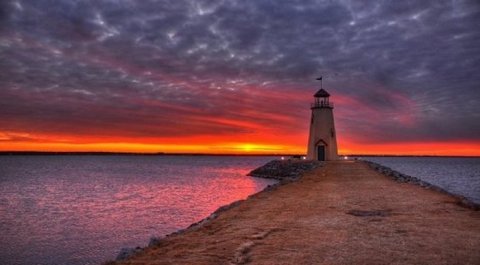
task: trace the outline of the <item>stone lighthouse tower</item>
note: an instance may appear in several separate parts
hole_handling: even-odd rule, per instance
[[[315,101],[311,105],[312,114],[311,115],[310,131],[308,143],[307,159],[323,161],[336,160],[338,156],[336,136],[333,114],[333,104],[329,100],[330,94],[322,88],[318,92],[314,94]]]

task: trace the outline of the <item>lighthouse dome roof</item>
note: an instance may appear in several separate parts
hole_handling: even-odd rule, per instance
[[[329,97],[330,95],[327,91],[322,88],[323,89],[321,89],[314,94],[314,97]]]

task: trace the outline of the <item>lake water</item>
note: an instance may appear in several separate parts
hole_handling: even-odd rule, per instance
[[[146,246],[151,236],[162,236],[183,228],[206,217],[220,206],[236,201],[261,190],[273,181],[245,176],[249,171],[275,158],[270,157],[200,156],[123,156],[0,156],[0,264],[45,265],[69,264],[74,265],[99,264],[105,260],[114,259],[122,247]],[[369,157],[364,159],[376,162],[441,187],[453,193],[460,194],[480,203],[480,158]]]
[[[249,171],[275,158],[273,157],[186,156],[125,156],[0,156],[0,264],[47,265],[65,264],[74,265],[99,264],[104,261],[115,258],[121,248],[126,247],[145,246],[151,236],[162,236],[183,228],[206,217],[220,206],[242,199],[261,190],[273,181],[245,176]]]
[[[372,161],[391,168],[397,171],[420,179],[434,185],[438,186],[451,193],[461,195],[477,203],[480,203],[480,158],[464,158],[442,157],[366,157],[361,159]]]

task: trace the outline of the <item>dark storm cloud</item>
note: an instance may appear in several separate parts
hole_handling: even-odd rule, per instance
[[[48,133],[111,135],[113,129],[127,137],[247,133],[259,129],[255,126],[244,126],[245,121],[269,127],[273,124],[285,131],[305,130],[308,125],[308,96],[314,92],[316,84],[311,82],[319,73],[325,76],[324,83],[337,101],[339,133],[363,141],[480,140],[479,110],[480,58],[480,7],[476,1],[229,1],[127,1],[16,0],[0,2],[0,129],[6,131],[26,131]],[[272,92],[278,92],[285,97],[274,97]]]

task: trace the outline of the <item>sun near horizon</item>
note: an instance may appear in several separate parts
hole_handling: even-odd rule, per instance
[[[300,145],[299,146],[291,145],[251,143],[229,143],[207,144],[192,143],[188,145],[177,145],[150,143],[107,143],[109,142],[79,144],[73,143],[61,143],[42,142],[30,143],[26,142],[6,143],[4,142],[0,148],[0,151],[9,152],[19,151],[24,152],[105,152],[132,153],[183,153],[202,154],[263,155],[267,154],[278,155],[290,155],[295,154],[302,155],[306,155],[306,146]],[[475,142],[429,143],[367,144],[352,144],[344,147],[340,137],[339,146],[339,155],[390,155],[397,156],[401,155],[414,156],[480,156],[480,144]]]
[[[73,132],[61,135],[30,132],[18,132],[0,131],[0,151],[7,152],[101,152],[128,153],[206,154],[245,155],[306,155],[308,133],[306,129],[308,125],[308,116],[306,116],[299,130],[294,134],[283,135],[280,131],[273,132],[269,127],[259,124],[255,126],[248,124],[256,130],[251,133],[225,134],[193,135],[181,137],[135,137],[131,138],[122,136],[122,130],[109,132],[110,137],[99,137],[92,134],[87,136],[77,135]],[[401,155],[414,156],[480,156],[480,142],[476,141],[460,140],[445,142],[409,141],[401,142],[389,141],[381,142],[356,140],[348,130],[342,129],[343,125],[348,128],[348,124],[342,124],[342,118],[338,122],[340,129],[338,135],[338,155],[390,155],[397,156]],[[232,120],[223,122],[234,124],[238,121]],[[344,107],[340,103],[338,108]],[[201,129],[192,127],[192,130]],[[307,104],[305,109],[309,109]]]
[[[254,155],[289,155],[293,154],[306,155],[309,120],[309,102],[313,98],[306,93],[299,93],[295,98],[299,102],[288,110],[282,108],[281,113],[298,113],[296,118],[269,113],[265,114],[254,105],[243,106],[241,114],[243,118],[219,118],[214,115],[204,117],[192,115],[192,124],[177,122],[178,128],[171,124],[166,125],[173,135],[164,135],[162,123],[154,124],[159,136],[155,136],[155,131],[145,134],[141,131],[145,125],[157,123],[155,114],[150,114],[152,121],[145,120],[130,124],[120,121],[121,126],[114,128],[98,123],[90,130],[83,128],[77,129],[82,124],[53,122],[50,126],[66,128],[66,131],[60,134],[54,130],[36,131],[27,127],[22,131],[0,131],[0,152],[104,152],[127,153],[166,153]],[[473,139],[440,141],[433,139],[429,141],[415,139],[415,131],[408,136],[413,140],[393,139],[390,134],[396,135],[394,126],[390,132],[376,126],[375,122],[368,118],[363,121],[357,117],[369,117],[373,115],[384,121],[390,119],[379,111],[373,111],[356,100],[341,94],[333,97],[335,109],[339,155],[366,155],[449,156],[480,156],[480,142]],[[414,129],[411,113],[397,113],[393,119]],[[267,91],[264,100],[273,99],[282,102],[288,98],[286,91],[270,99]],[[232,131],[227,133],[215,130],[220,126]],[[364,122],[369,128],[355,132]],[[357,119],[350,125],[351,119],[351,115]],[[205,123],[200,124],[199,120]]]

